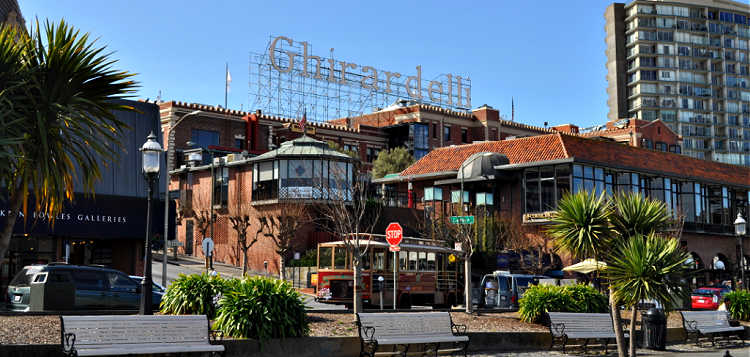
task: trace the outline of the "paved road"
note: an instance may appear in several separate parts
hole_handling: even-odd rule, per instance
[[[746,357],[750,356],[750,347],[739,348],[734,346],[710,348],[698,348],[692,345],[669,345],[666,351],[655,351],[644,349],[638,349],[638,356],[665,357],[721,357],[726,356],[726,352],[729,351],[731,357]],[[556,351],[536,351],[534,352],[504,352],[500,353],[484,352],[471,353],[469,356],[476,357],[554,357],[572,356],[580,357],[580,355],[563,354]],[[609,356],[617,356],[616,351],[610,351]],[[604,354],[597,353],[598,357]],[[589,354],[594,353],[590,349]]]

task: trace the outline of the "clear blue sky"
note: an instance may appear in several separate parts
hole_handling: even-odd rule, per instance
[[[442,73],[468,74],[472,80],[472,107],[487,103],[510,117],[511,96],[515,98],[516,120],[534,125],[572,123],[587,126],[606,121],[605,39],[603,14],[610,1],[594,0],[550,1],[367,1],[192,1],[188,0],[124,1],[80,0],[76,1],[20,0],[21,9],[29,24],[36,18],[66,21],[100,39],[119,61],[116,67],[136,73],[141,86],[137,97],[155,99],[160,91],[163,100],[176,100],[218,105],[224,102],[224,67],[228,61],[233,81],[228,103],[230,108],[247,110],[250,102],[248,67],[250,52],[263,52],[270,35],[284,35],[299,41],[309,41],[318,55],[326,56],[328,48],[334,47],[336,58],[412,75],[416,65],[422,65],[424,73],[435,75]]]

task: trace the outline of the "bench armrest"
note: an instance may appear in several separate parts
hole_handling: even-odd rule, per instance
[[[65,333],[63,336],[63,353],[68,356],[77,356],[77,353],[74,346],[75,344],[76,337],[74,333]]]
[[[361,326],[361,328],[363,340],[372,341],[374,336],[375,330],[375,328],[371,326]]]
[[[565,335],[565,324],[563,323],[551,323],[549,329],[550,329],[550,333],[555,337],[561,337]]]
[[[467,327],[466,325],[456,324],[452,324],[451,328],[454,335],[458,335],[461,336],[466,335]]]
[[[691,320],[684,320],[684,327],[687,331],[691,332],[695,332],[698,331],[697,325],[697,321]]]
[[[215,330],[211,329],[210,331],[209,329],[209,339],[212,344],[218,341],[222,341],[224,336],[224,332],[221,330]]]

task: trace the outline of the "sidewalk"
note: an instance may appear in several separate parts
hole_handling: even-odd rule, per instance
[[[169,252],[167,256],[167,264],[177,265],[190,270],[200,273],[206,272],[204,259],[178,253],[176,262],[174,259],[174,253]],[[242,268],[228,264],[215,262],[213,264],[214,270],[222,276],[234,278],[242,278]],[[152,259],[156,262],[161,262],[163,254],[161,250],[157,251],[152,251]],[[256,275],[260,276],[263,274],[258,274],[248,270],[248,275]]]
[[[204,259],[178,253],[176,262],[174,259],[174,254],[169,251],[167,258],[167,264],[176,265],[195,273],[198,274],[206,272]],[[214,262],[213,265],[215,271],[221,276],[231,278],[242,278],[242,268],[229,264]],[[162,262],[162,251],[152,251],[152,258],[154,262]],[[296,288],[296,290],[303,294],[315,297],[311,290],[312,289],[306,289]],[[248,275],[253,276],[264,276],[264,274],[248,270]],[[279,277],[276,275],[266,275],[270,277],[277,278]]]

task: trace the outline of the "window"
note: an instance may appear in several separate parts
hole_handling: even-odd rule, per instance
[[[343,269],[347,268],[347,261],[346,256],[347,258],[346,249],[343,247],[335,247],[334,254],[334,269]]]
[[[424,190],[424,201],[442,201],[442,189],[438,187],[426,187]]]
[[[215,131],[196,129],[192,129],[192,134],[191,139],[195,144],[197,146],[206,149],[210,146],[215,146],[219,145],[219,132]]]
[[[104,273],[99,271],[83,270],[75,270],[71,273],[75,282],[76,289],[81,290],[106,290],[106,285]]]
[[[655,150],[662,151],[668,151],[668,146],[666,143],[662,142],[656,142],[654,148]]]
[[[468,130],[465,128],[461,128],[461,139],[462,143],[468,143]]]
[[[319,260],[318,265],[320,269],[330,269],[332,266],[332,252],[333,248],[329,247],[323,247],[319,248]]]
[[[214,169],[214,176],[213,187],[214,191],[213,196],[213,204],[215,208],[227,208],[228,198],[229,170],[227,167],[218,167]]]
[[[117,292],[135,292],[137,285],[133,280],[123,274],[118,273],[108,272],[107,275],[109,281],[110,289]]]
[[[427,124],[420,124],[416,123],[411,125],[410,130],[413,130],[412,136],[414,141],[413,144],[413,155],[415,159],[419,159],[427,154],[429,150],[428,135],[429,128]]]
[[[428,271],[427,257],[427,253],[425,252],[418,252],[418,270],[421,271]]]
[[[642,147],[649,149],[651,149],[653,148],[651,140],[646,138],[643,138],[642,141]]]
[[[241,150],[244,150],[245,148],[245,140],[241,138],[235,138],[235,147]]]
[[[380,148],[376,148],[368,147],[367,150],[367,158],[366,156],[367,162],[372,162],[376,160],[381,150]]]
[[[398,255],[399,259],[399,270],[402,271],[407,271],[408,269],[408,264],[409,252],[402,250],[401,250]]]
[[[525,212],[542,212],[554,210],[557,205],[558,196],[560,195],[559,191],[567,189],[568,184],[566,179],[561,179],[561,186],[557,189],[555,176],[556,172],[555,166],[543,166],[541,167],[528,169],[524,171],[525,200]],[[565,172],[564,168],[561,173]]]
[[[437,138],[438,134],[438,130],[437,125],[438,124],[434,123],[432,125],[432,136],[433,138]]]
[[[451,127],[446,125],[445,127],[444,125],[444,141],[451,141]]]

